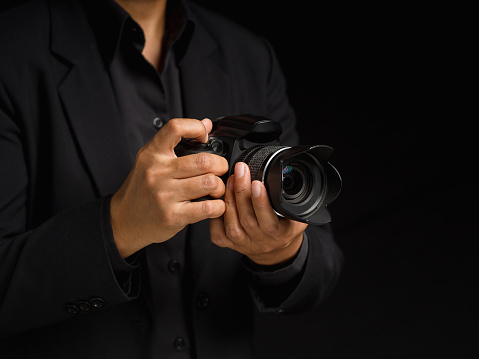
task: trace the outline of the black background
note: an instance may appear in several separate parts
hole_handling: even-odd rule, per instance
[[[200,3],[223,14],[269,40],[273,44],[287,79],[290,98],[299,118],[298,126],[302,144],[326,144],[336,148],[331,160],[343,177],[343,191],[330,207],[337,241],[345,255],[345,268],[335,291],[319,308],[294,316],[257,316],[257,357],[262,359],[425,358],[472,358],[475,319],[472,315],[475,262],[477,254],[470,246],[478,236],[477,214],[476,133],[477,111],[467,111],[478,85],[468,67],[475,44],[467,38],[472,29],[468,8],[450,8],[446,5],[399,2],[384,4],[369,2],[282,2],[195,0]],[[1,7],[7,7],[19,0],[6,0]]]
[[[345,267],[334,294],[320,307],[297,316],[258,316],[257,335],[257,357],[262,359],[425,358],[473,358],[472,339],[474,334],[473,303],[473,262],[478,256],[469,246],[478,237],[476,204],[478,199],[475,152],[475,117],[465,110],[472,97],[468,84],[471,74],[466,68],[469,57],[467,10],[415,3],[275,2],[196,0],[267,38],[273,44],[287,79],[290,98],[299,118],[298,126],[302,144],[326,144],[336,148],[331,160],[343,177],[343,191],[330,207],[337,241],[345,253]]]

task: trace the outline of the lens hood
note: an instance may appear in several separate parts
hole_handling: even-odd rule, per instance
[[[332,154],[332,148],[324,145],[316,145],[314,146],[299,146],[287,148],[277,152],[276,155],[272,156],[262,172],[262,180],[268,192],[272,206],[278,215],[298,221],[317,225],[331,222],[331,216],[327,207],[338,195],[341,189],[341,178],[337,170],[327,160]],[[290,174],[297,170],[295,177],[298,184],[293,186]],[[296,196],[289,188],[294,188],[293,192],[297,192]]]

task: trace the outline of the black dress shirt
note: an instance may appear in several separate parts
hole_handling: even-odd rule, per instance
[[[138,152],[170,118],[183,116],[178,63],[185,52],[194,30],[194,22],[188,18],[187,6],[180,0],[168,0],[166,28],[162,52],[163,56],[159,71],[143,57],[142,53],[145,43],[144,33],[138,23],[113,0],[105,0],[93,5],[87,2],[85,6],[109,75],[125,130],[132,164]],[[187,228],[165,243],[151,245],[127,260],[122,259],[114,243],[109,214],[109,197],[104,202],[103,225],[110,262],[118,281],[128,295],[135,298],[138,294],[138,288],[131,288],[131,278],[139,269],[141,261],[147,269],[149,284],[142,283],[142,292],[149,293],[147,298],[154,320],[152,357],[194,358],[194,342],[189,325],[186,299],[188,292]],[[253,295],[257,296],[266,306],[278,304],[288,296],[299,279],[308,253],[308,242],[305,233],[305,239],[297,257],[287,265],[276,268],[258,266],[244,258],[245,272],[249,279]],[[205,304],[209,298],[198,299],[197,307]]]

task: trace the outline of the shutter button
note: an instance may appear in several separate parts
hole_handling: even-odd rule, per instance
[[[164,124],[164,121],[159,117],[155,117],[157,118],[154,118],[153,122],[153,126],[158,130],[162,128]]]

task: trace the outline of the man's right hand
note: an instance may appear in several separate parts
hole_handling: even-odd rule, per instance
[[[120,254],[125,258],[150,244],[167,241],[187,225],[209,218],[218,218],[225,212],[225,204],[220,198],[226,193],[224,183],[219,177],[228,171],[228,164],[225,158],[216,155],[203,153],[179,157],[175,156],[174,147],[184,138],[194,138],[205,143],[212,128],[211,120],[207,119],[201,121],[181,118],[171,120],[138,152],[135,163],[128,177],[119,190],[111,199],[110,213],[114,238]],[[196,202],[191,200],[208,195],[216,199]]]

